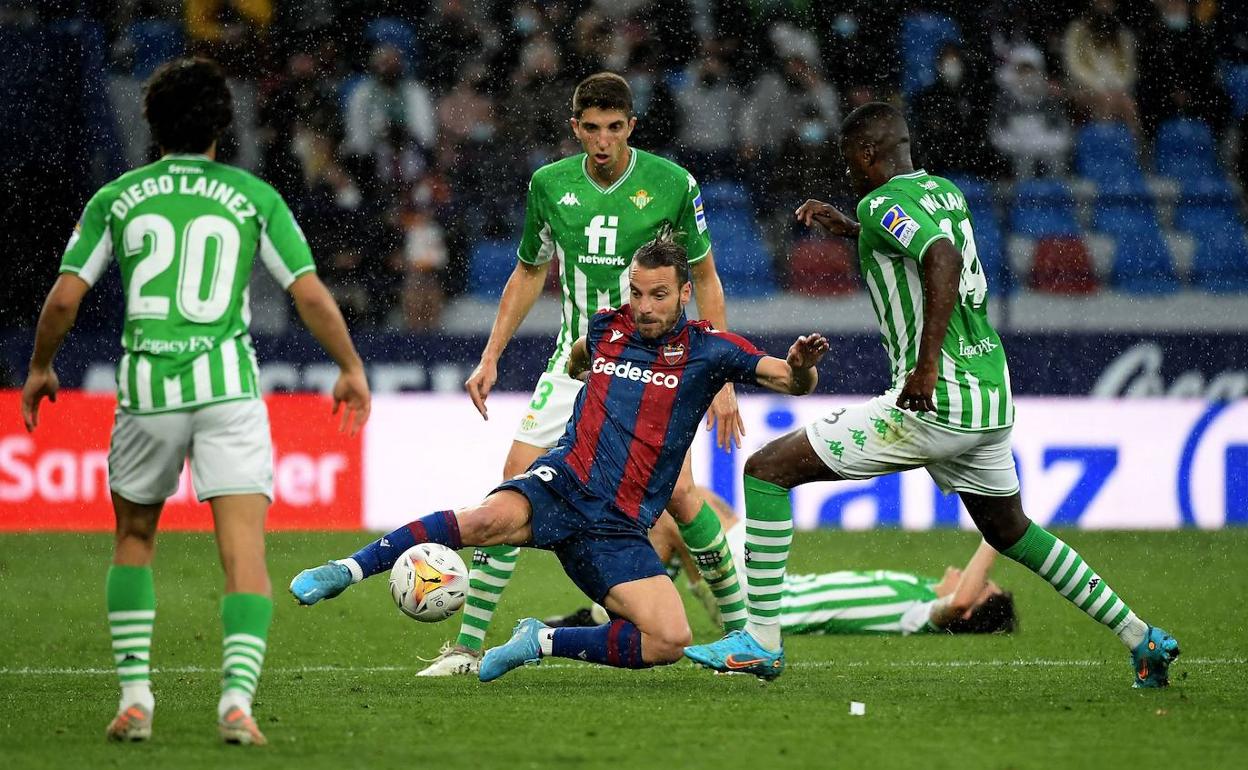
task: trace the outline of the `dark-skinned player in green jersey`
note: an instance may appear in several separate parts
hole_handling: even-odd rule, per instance
[[[1014,411],[1004,350],[987,314],[987,283],[975,249],[972,217],[962,193],[950,181],[913,168],[908,126],[897,108],[879,102],[863,105],[846,118],[840,139],[852,188],[859,197],[856,222],[827,203],[808,199],[795,213],[800,221],[858,241],[860,264],[891,364],[891,387],[882,395],[854,408],[840,409],[766,445],[747,460],[745,471],[747,600],[750,612],[747,627],[711,644],[686,648],[688,658],[718,671],[747,671],[770,680],[785,668],[779,616],[792,529],[791,488],[809,482],[872,478],[923,466],[945,492],[957,492],[987,544],[1046,579],[1065,598],[1116,634],[1131,655],[1135,687],[1166,687],[1170,663],[1180,654],[1175,638],[1141,620],[1075,550],[1024,515],[1010,442]]]

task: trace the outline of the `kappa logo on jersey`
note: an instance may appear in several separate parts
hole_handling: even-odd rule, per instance
[[[695,179],[690,173],[687,177],[688,186],[688,190],[691,191],[695,188],[697,184]]]
[[[901,205],[897,204],[886,211],[881,221],[882,226],[905,247],[909,246],[921,226],[905,212]]]
[[[680,363],[685,359],[687,352],[685,345],[682,343],[670,343],[662,347],[662,356],[665,363],[670,366],[674,366]]]
[[[869,204],[869,214],[873,215],[878,207],[885,201],[889,200],[888,196],[880,196],[871,200]]]
[[[645,208],[654,199],[643,189],[639,189],[630,199],[635,206],[640,210]]]
[[[620,362],[608,361],[603,357],[598,357],[592,363],[592,373],[599,373],[644,384],[652,384],[671,389],[676,389],[679,385],[679,377],[674,374],[664,374],[634,365],[629,361]]]
[[[581,205],[575,194],[571,192],[566,192],[562,198],[558,202],[559,205],[570,206],[579,206]]]
[[[930,191],[935,189],[940,185],[933,180],[929,180],[920,184],[919,186],[926,190]]]
[[[609,342],[613,343],[617,341],[623,337],[623,333],[616,329],[612,329],[610,337]]]
[[[706,218],[703,205],[702,197],[700,193],[693,199],[693,203],[695,218],[695,223],[699,233],[705,233],[707,228]]]

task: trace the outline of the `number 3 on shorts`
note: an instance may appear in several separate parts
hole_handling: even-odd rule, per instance
[[[553,382],[544,380],[540,382],[534,398],[530,404],[530,408],[534,410],[540,410],[544,408],[548,399],[554,388]]]

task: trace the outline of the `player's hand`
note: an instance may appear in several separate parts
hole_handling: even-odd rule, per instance
[[[729,382],[719,391],[706,415],[706,431],[717,425],[716,445],[730,453],[734,446],[740,449],[741,439],[745,434],[733,385]]]
[[[474,369],[466,381],[464,386],[476,408],[484,419],[488,421],[488,411],[485,403],[488,396],[497,379],[497,367],[495,362],[483,358]]]
[[[844,237],[856,237],[861,230],[861,226],[831,205],[814,199],[808,199],[795,212],[796,218],[808,227],[817,224],[821,226],[833,235]]]
[[[352,436],[356,435],[368,419],[371,411],[371,395],[364,371],[360,369],[341,371],[332,390],[334,404],[332,413],[336,415],[342,410],[339,428],[340,432],[347,432]]]
[[[785,362],[793,369],[807,369],[815,366],[830,349],[829,341],[817,332],[812,334],[800,336],[789,349]]]
[[[935,367],[920,367],[909,374],[897,400],[897,405],[899,409],[921,412],[936,412],[933,398],[937,380],[937,373]]]
[[[31,369],[22,390],[21,399],[21,411],[25,429],[32,433],[38,424],[38,413],[40,402],[46,396],[51,402],[55,402],[59,388],[59,379],[53,369],[49,367],[45,369]]]

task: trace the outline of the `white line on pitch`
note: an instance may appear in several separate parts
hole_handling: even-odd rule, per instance
[[[892,668],[964,668],[987,667],[1091,667],[1105,665],[1118,665],[1115,661],[1097,660],[1019,659],[1015,660],[969,660],[871,663],[863,661],[795,661],[788,666],[799,669],[850,668],[882,666]],[[307,666],[285,667],[265,667],[265,673],[274,674],[341,673],[397,673],[418,671],[421,667],[411,666]],[[23,676],[80,675],[110,675],[116,672],[111,668],[25,668],[0,668],[0,675]],[[1248,658],[1180,658],[1180,663],[1197,666],[1241,666],[1248,663]],[[220,673],[220,668],[196,666],[153,668],[152,674],[191,674]],[[538,669],[580,668],[584,663],[546,661]]]

